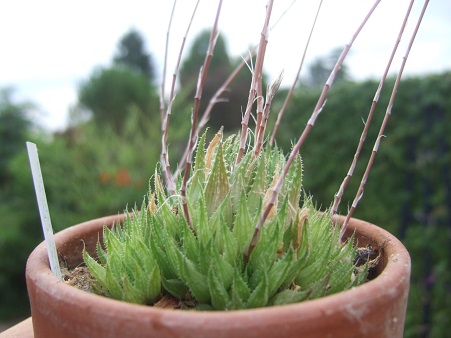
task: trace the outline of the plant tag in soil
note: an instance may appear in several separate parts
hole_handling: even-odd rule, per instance
[[[62,280],[58,257],[54,240],[51,222],[44,186],[39,160],[36,144],[30,142],[26,142],[30,164],[35,190],[43,231],[52,272],[56,275],[59,280]]]

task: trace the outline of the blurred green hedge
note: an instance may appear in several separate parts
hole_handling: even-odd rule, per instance
[[[451,126],[451,72],[441,74],[402,79],[389,122],[361,201],[353,216],[376,224],[390,231],[403,241],[410,253],[412,261],[412,283],[406,325],[405,337],[446,337],[451,325]],[[347,172],[352,160],[373,99],[379,82],[366,81],[361,83],[343,82],[331,88],[326,105],[317,120],[301,152],[305,170],[304,185],[320,206],[329,207]],[[300,87],[287,111],[278,136],[279,144],[289,151],[292,142],[305,126],[319,96],[320,91]],[[352,203],[387,108],[394,81],[392,78],[383,88],[358,166],[342,201],[340,213],[345,214]]]
[[[451,309],[451,155],[451,73],[447,73],[404,79],[401,83],[388,126],[362,199],[354,216],[374,223],[392,232],[404,242],[412,256],[412,282],[405,333],[406,337],[428,336],[433,337],[445,337],[450,327]],[[123,132],[119,135],[107,127],[103,128],[89,122],[74,127],[54,136],[30,134],[28,139],[37,143],[53,225],[56,231],[91,218],[122,212],[126,205],[132,207],[141,201],[160,154],[160,121],[146,120],[140,113],[132,111],[127,117]],[[342,81],[331,89],[327,102],[301,152],[304,162],[305,188],[322,208],[329,207],[350,165],[378,84],[374,81],[356,82]],[[0,298],[0,320],[28,315],[28,303],[24,280],[24,269],[27,256],[42,239],[40,224],[26,151],[24,146],[5,165],[8,179],[3,181],[0,194],[0,210],[3,217],[0,229]],[[319,95],[320,90],[299,86],[288,108],[277,137],[278,144],[288,151],[305,126]],[[360,162],[342,202],[340,213],[345,213],[354,196],[387,106],[393,83],[393,78],[384,87]],[[172,151],[171,162],[174,167],[182,152],[188,132],[191,102],[178,102],[184,111],[173,115],[169,140]],[[278,110],[275,102],[273,112]]]

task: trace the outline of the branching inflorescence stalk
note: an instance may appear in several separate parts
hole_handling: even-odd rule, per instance
[[[161,156],[162,168],[167,186],[170,195],[176,194],[175,193],[176,188],[174,178],[171,172],[168,154],[168,147],[167,142],[168,132],[168,128],[170,120],[172,105],[174,99],[175,91],[175,86],[180,64],[186,40],[192,23],[199,4],[200,0],[198,0],[194,9],[189,23],[184,37],[183,38],[173,76],[167,110],[164,118],[162,122],[162,149]],[[174,11],[172,11],[171,20],[173,15]]]
[[[366,138],[367,133],[373,117],[375,109],[379,100],[382,89],[384,85],[390,68],[395,55],[407,22],[414,0],[412,0],[408,9],[407,13],[403,22],[395,44],[392,50],[390,57],[380,81],[378,88],[376,92],[362,132],[357,149],[350,167],[347,174],[342,183],[339,190],[335,195],[334,202],[330,212],[331,217],[337,213],[340,202],[344,192],[349,182],[352,177],[357,163]]]
[[[417,21],[416,27],[413,32],[396,78],[388,105],[378,135],[374,144],[372,152],[354,200],[343,224],[341,230],[340,239],[342,238],[347,228],[349,222],[359,202],[363,196],[364,188],[379,148],[381,140],[384,136],[385,129],[392,112],[393,105],[402,75],[407,59],[419,28],[426,9],[430,0],[426,0],[421,13]],[[412,0],[408,8],[400,34],[402,34],[402,30],[410,15],[411,8],[413,4],[414,0]]]

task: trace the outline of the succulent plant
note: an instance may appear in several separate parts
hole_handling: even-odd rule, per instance
[[[262,94],[263,62],[268,41],[269,23],[274,0],[269,0],[259,44],[255,51],[255,63],[250,62],[252,75],[248,100],[243,113],[241,132],[224,139],[222,131],[218,132],[207,145],[207,134],[199,135],[209,118],[212,106],[221,100],[221,96],[246,60],[231,74],[212,98],[200,121],[198,121],[201,97],[217,36],[218,21],[222,0],[219,3],[204,63],[200,71],[193,106],[191,130],[186,150],[174,175],[170,171],[167,139],[168,127],[172,111],[175,83],[184,43],[181,47],[169,97],[165,108],[165,86],[162,80],[160,107],[162,122],[162,140],[161,165],[157,165],[148,194],[140,207],[127,212],[125,222],[104,229],[103,240],[97,244],[97,258],[93,258],[85,250],[84,259],[96,280],[95,289],[98,293],[122,300],[152,305],[168,296],[200,309],[230,310],[291,303],[335,293],[354,287],[365,281],[369,263],[355,265],[356,249],[353,236],[343,242],[348,222],[363,195],[363,191],[387,124],[404,66],[416,33],[414,32],[394,84],[390,101],[358,190],[343,224],[336,224],[332,221],[360,154],[372,117],[393,58],[389,59],[373,101],[351,166],[336,195],[330,211],[318,212],[310,196],[302,190],[302,162],[299,151],[325,104],[328,92],[353,43],[379,3],[375,3],[344,48],[323,89],[305,128],[287,157],[273,142],[284,110],[297,83],[303,60],[295,80],[279,113],[269,142],[265,142],[266,127],[272,101],[282,80],[282,74],[267,88],[266,97]],[[256,123],[254,134],[250,136],[248,124],[253,112]],[[410,12],[410,7],[400,31],[401,36]],[[393,48],[393,56],[398,46],[397,42]]]
[[[332,223],[328,214],[321,214],[315,209],[311,199],[302,192],[302,159],[298,154],[287,174],[280,192],[263,226],[256,246],[247,257],[245,253],[254,235],[254,227],[265,209],[286,161],[285,157],[277,147],[266,146],[257,157],[252,151],[247,151],[239,165],[234,164],[239,145],[239,137],[234,135],[224,139],[221,131],[214,137],[205,150],[206,134],[201,137],[197,145],[195,161],[186,189],[186,201],[191,219],[191,228],[182,211],[182,197],[178,194],[169,196],[157,170],[153,178],[153,187],[142,207],[129,212],[122,226],[118,224],[111,229],[105,227],[103,241],[97,245],[98,262],[84,252],[85,262],[96,279],[96,291],[114,298],[142,304],[153,304],[165,294],[183,300],[194,300],[200,308],[227,309],[253,308],[275,304],[285,304],[319,297],[348,289],[363,282],[366,277],[366,269],[356,270],[354,265],[355,249],[352,239],[342,245],[339,240],[340,228]],[[181,185],[181,176],[176,182],[178,191]]]

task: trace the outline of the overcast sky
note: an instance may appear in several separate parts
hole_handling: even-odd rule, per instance
[[[119,39],[131,28],[137,29],[145,37],[146,47],[153,56],[158,72],[161,73],[167,27],[172,7],[172,1],[152,0],[147,1],[81,0],[68,2],[57,0],[16,0],[0,2],[0,87],[13,86],[16,90],[16,98],[36,102],[42,111],[38,121],[51,130],[62,129],[67,122],[67,111],[77,100],[77,89],[80,82],[87,79],[95,67],[110,65]],[[410,0],[383,0],[355,43],[347,63],[354,79],[380,78],[395,41]],[[270,33],[265,71],[275,77],[282,69],[286,73],[283,85],[290,86],[296,72],[319,1],[305,1],[298,0]],[[451,0],[432,0],[429,6],[406,66],[405,75],[413,75],[451,70]],[[327,55],[330,50],[337,47],[344,48],[375,0],[324,0],[323,5],[307,56],[307,63],[316,57]],[[266,0],[224,0],[220,22],[220,30],[226,39],[231,56],[244,55],[249,47],[258,42],[265,13]],[[194,6],[195,0],[179,0],[171,32],[170,57],[168,71],[173,71],[180,44]],[[188,38],[187,52],[190,40],[201,30],[212,25],[218,1],[202,0]],[[393,66],[395,71],[399,67],[415,23],[423,5],[423,1],[416,1],[410,20]],[[293,1],[289,0],[276,0],[273,11],[272,24]]]

